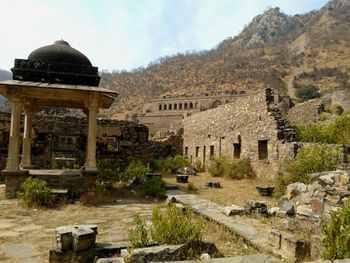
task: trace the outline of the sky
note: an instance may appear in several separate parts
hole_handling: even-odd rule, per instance
[[[236,35],[255,17],[271,7],[280,7],[281,11],[289,15],[302,14],[318,9],[328,2],[325,0],[304,0],[300,1],[292,0],[45,0],[0,0],[0,68],[8,70],[12,67],[15,58],[27,58],[30,52],[42,46],[52,44],[55,40],[63,39],[87,56],[94,66],[98,66],[100,70],[129,70],[145,66],[158,58],[188,51],[198,51],[212,49],[223,40]]]

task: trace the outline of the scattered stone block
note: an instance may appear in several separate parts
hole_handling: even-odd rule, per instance
[[[300,216],[309,217],[311,217],[313,215],[313,211],[311,207],[311,205],[299,205],[296,210],[296,214]]]
[[[169,206],[171,204],[176,203],[176,198],[173,196],[168,196],[164,203],[165,206]]]
[[[278,210],[276,213],[276,217],[280,217],[283,218],[287,216],[287,212],[283,210]]]
[[[314,198],[310,200],[310,205],[313,212],[320,215],[323,213],[324,209],[324,204],[323,200],[315,198]]]
[[[256,188],[261,195],[264,196],[268,196],[272,195],[272,194],[274,191],[275,187],[271,186],[265,186],[259,185],[261,186],[256,186]]]
[[[343,174],[340,175],[340,185],[344,186],[349,184],[350,178],[348,174],[343,173]]]
[[[327,194],[327,197],[326,195],[325,200],[329,201],[329,202],[334,204],[338,204],[339,200],[340,202],[340,197],[339,195],[335,195]]]
[[[125,263],[124,258],[120,257],[115,257],[113,258],[101,258],[96,261],[96,263]]]
[[[305,184],[296,182],[296,183],[291,184],[287,186],[287,192],[286,194],[288,199],[290,200],[299,195],[299,194],[307,191],[307,186]]]
[[[198,257],[204,253],[208,253],[211,258],[222,257],[222,255],[213,243],[206,242],[202,241],[203,242],[189,242],[184,244],[178,245],[165,245],[157,246],[135,249],[128,255],[124,258],[126,263],[142,263],[158,261],[160,262],[186,260],[189,255],[189,251],[191,251],[191,257],[196,256]]]
[[[160,173],[146,173],[145,178],[146,176],[146,179],[158,178],[161,179],[162,178],[162,174]]]
[[[331,174],[326,174],[328,175],[323,175],[319,177],[319,181],[321,185],[333,185],[335,182],[333,178],[333,175]]]
[[[74,251],[82,251],[88,249],[95,243],[95,239],[96,235],[95,236],[94,230],[87,228],[82,228],[76,227],[72,232],[73,241],[72,243],[72,247]]]
[[[176,176],[176,181],[179,183],[188,183],[188,177],[190,176],[186,175],[181,174],[177,175]]]
[[[241,215],[245,213],[245,209],[243,207],[235,205],[230,205],[232,206],[228,206],[224,207],[224,214],[228,216],[239,215]]]
[[[338,260],[334,260],[333,263],[350,263],[350,259],[336,259]]]
[[[211,188],[221,188],[221,185],[219,181],[209,181],[206,183],[206,187]]]
[[[277,212],[281,210],[279,207],[273,207],[269,209],[268,210],[268,214],[271,216],[276,216]]]
[[[295,214],[294,206],[292,202],[288,201],[285,200],[282,204],[282,205],[281,209],[286,212],[288,216],[291,216]]]
[[[251,212],[256,213],[263,214],[267,214],[267,203],[264,201],[258,201],[250,200],[246,202],[245,208],[246,212],[251,213]]]

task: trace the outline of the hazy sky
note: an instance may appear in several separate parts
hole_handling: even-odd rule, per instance
[[[0,68],[8,70],[13,66],[14,58],[26,58],[32,50],[45,45],[52,44],[55,40],[63,39],[69,42],[71,46],[83,52],[91,61],[93,65],[101,69],[114,70],[129,69],[145,66],[150,62],[160,57],[190,50],[198,50],[211,49],[224,39],[237,35],[252,18],[261,13],[269,7],[280,7],[282,11],[288,14],[302,14],[322,7],[328,0],[304,0],[300,1],[292,0],[45,0],[0,0],[0,23],[1,27],[0,50]]]

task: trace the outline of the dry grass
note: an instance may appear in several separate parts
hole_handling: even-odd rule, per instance
[[[252,179],[234,180],[228,179],[221,177],[212,177],[206,172],[200,173],[196,176],[190,176],[189,180],[194,186],[195,190],[191,191],[196,194],[197,194],[199,198],[210,200],[217,203],[221,205],[230,205],[234,204],[244,206],[247,200],[259,200],[266,201],[270,207],[277,205],[277,199],[271,197],[261,196],[256,189],[256,185],[274,185],[272,180],[263,178],[259,179]],[[166,174],[164,178],[168,183],[175,184],[179,185],[181,189],[187,191],[187,184],[177,183],[175,176],[170,174]],[[211,180],[220,181],[222,188],[218,189],[213,189],[205,187],[206,182]]]

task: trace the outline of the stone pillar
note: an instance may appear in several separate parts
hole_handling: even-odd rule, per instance
[[[24,126],[23,145],[22,152],[21,167],[24,168],[30,168],[31,166],[31,151],[32,131],[32,113],[31,109],[26,109],[25,112]]]
[[[88,125],[87,144],[86,159],[86,163],[85,165],[87,170],[96,170],[96,146],[97,124],[98,103],[98,99],[97,96],[91,96],[90,101],[88,108]]]
[[[10,134],[8,150],[7,164],[5,170],[8,171],[19,171],[19,143],[20,129],[21,107],[21,103],[20,98],[16,97],[11,99],[10,99],[12,107],[11,119]]]

